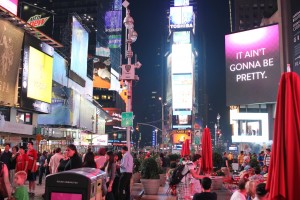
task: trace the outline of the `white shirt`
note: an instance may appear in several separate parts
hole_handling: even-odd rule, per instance
[[[57,169],[60,163],[60,160],[64,158],[64,156],[60,153],[55,153],[50,159],[49,166],[51,174],[53,174],[57,173]]]
[[[230,199],[231,200],[246,200],[245,194],[244,196],[239,190],[236,190],[232,195]]]

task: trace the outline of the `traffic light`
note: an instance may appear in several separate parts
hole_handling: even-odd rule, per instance
[[[136,131],[139,131],[139,125],[136,126]]]

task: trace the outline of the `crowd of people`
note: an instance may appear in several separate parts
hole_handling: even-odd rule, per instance
[[[130,200],[130,181],[133,170],[133,157],[128,151],[127,146],[123,146],[120,152],[116,152],[108,151],[104,148],[100,148],[97,155],[89,148],[85,154],[81,155],[77,152],[76,146],[72,144],[68,145],[63,152],[61,148],[57,148],[49,153],[45,151],[39,156],[37,152],[33,147],[33,142],[28,142],[27,147],[21,146],[15,146],[11,148],[10,144],[5,144],[5,148],[0,157],[0,176],[3,180],[4,186],[2,187],[0,182],[0,200],[5,198],[19,200],[28,200],[30,196],[35,196],[35,187],[36,175],[38,175],[38,181],[37,185],[42,185],[44,175],[53,174],[60,172],[84,167],[101,169],[106,172],[106,183],[103,192],[107,200],[123,199]],[[24,185],[27,180],[28,182],[28,188]]]
[[[107,151],[105,148],[101,148],[95,154],[90,147],[85,154],[81,155],[77,152],[76,146],[72,144],[68,145],[64,150],[57,148],[48,154],[45,150],[40,156],[33,147],[33,142],[28,142],[27,147],[21,146],[15,146],[11,148],[10,144],[5,144],[5,148],[0,157],[0,177],[3,177],[5,187],[5,191],[0,190],[0,200],[8,196],[8,199],[26,200],[35,195],[35,187],[36,175],[38,175],[38,181],[37,185],[42,185],[44,175],[53,174],[60,172],[84,167],[101,169],[106,172],[107,177],[106,182],[106,188],[103,189],[106,200],[125,199],[130,199],[130,180],[132,176],[134,165],[133,158],[136,158],[136,154],[131,155],[128,151],[128,146],[123,146],[120,152]],[[237,183],[238,189],[232,195],[231,200],[254,200],[262,200],[266,198],[267,194],[265,190],[265,179],[263,175],[267,173],[271,155],[270,149],[266,149],[266,153],[262,152],[257,156],[254,154],[245,154],[242,150],[236,158],[230,153],[223,152],[221,169],[229,180],[234,180],[230,173],[233,171],[231,166],[233,162],[238,162],[239,180]],[[184,156],[177,162],[170,162],[165,154],[161,153],[156,155],[160,160],[161,167],[165,168],[170,168],[167,172],[167,180],[169,180],[178,165],[184,165],[183,173],[184,177],[176,186],[172,194],[177,196],[177,199],[192,199],[196,200],[213,199],[217,199],[217,194],[210,191],[212,183],[210,176],[212,174],[204,174],[201,170],[202,159],[200,154],[188,155]],[[259,167],[253,168],[250,164],[251,159],[257,160]],[[150,152],[139,156],[146,160],[151,156]],[[28,181],[28,188],[23,185]]]

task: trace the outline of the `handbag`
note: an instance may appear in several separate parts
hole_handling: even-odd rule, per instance
[[[3,170],[4,166],[4,163],[1,162],[0,164],[1,166],[0,181],[0,193],[3,198],[9,197],[8,196],[8,194],[4,179],[4,174]]]

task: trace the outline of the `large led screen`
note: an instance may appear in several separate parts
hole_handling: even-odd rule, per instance
[[[279,31],[278,24],[246,31],[232,34],[225,36],[226,60],[226,81],[227,101],[227,105],[237,105],[259,103],[272,102],[276,101],[278,85],[281,73],[279,51]]]
[[[72,37],[71,58],[71,70],[84,79],[87,75],[87,69],[88,49],[88,33],[83,27],[77,19],[73,16],[72,33]]]
[[[121,10],[119,11],[107,11],[105,14],[105,31],[108,32],[120,32],[122,29],[122,12]]]
[[[51,112],[48,114],[39,114],[38,117],[38,124],[51,125],[71,125],[71,111],[72,105],[70,105],[71,99],[71,89],[62,86],[56,83],[54,87],[52,89],[52,95]]]
[[[0,0],[0,6],[4,7],[6,9],[12,13],[16,15],[17,15],[18,5],[18,0]]]
[[[293,67],[294,71],[298,73],[300,76],[300,1],[298,0],[293,0],[291,1],[292,17],[292,21],[293,45],[293,57],[294,63]]]
[[[23,57],[23,62],[21,92],[21,96],[20,100],[21,108],[24,108],[42,113],[50,113],[50,107],[51,97],[51,86],[49,90],[49,85],[52,85],[52,63],[51,58],[46,56],[53,56],[54,52],[54,48],[47,44],[28,34],[25,34],[24,40]],[[44,87],[46,91],[41,91]],[[43,93],[38,95],[39,92]],[[51,73],[49,70],[51,67]],[[34,91],[36,90],[41,90],[39,91]],[[50,95],[50,100],[48,99]],[[45,77],[50,76],[51,77]]]
[[[176,31],[174,32],[173,33],[173,44],[189,44],[191,43],[190,32],[191,31]]]
[[[173,45],[172,46],[172,74],[187,73],[191,73],[193,72],[192,57],[192,51],[191,44],[175,44]]]
[[[29,63],[28,80],[28,84],[27,97],[45,102],[50,103],[51,103],[52,85],[52,76],[53,58],[46,54],[30,46],[29,51]]]
[[[21,53],[20,49],[22,48],[24,34],[23,30],[20,29],[12,25],[10,22],[0,19],[0,70],[1,68],[0,77],[0,101],[9,106],[14,106],[17,102],[16,98],[18,77],[19,69],[20,65]]]
[[[175,129],[187,129],[192,127],[192,115],[173,115],[172,118],[172,128]]]
[[[193,6],[185,6],[183,7],[170,7],[170,27],[171,29],[182,28],[193,28],[194,17],[193,14]]]
[[[121,46],[121,35],[119,34],[115,35],[109,35],[108,38],[109,39],[108,46],[110,48],[120,48]]]
[[[188,6],[189,4],[189,0],[174,0],[174,6]]]
[[[21,18],[31,25],[44,33],[49,36],[52,37],[53,33],[53,29],[54,15],[53,13],[46,10],[30,4],[23,2],[20,7],[21,7],[20,12],[20,18]]]
[[[110,89],[111,83],[111,62],[110,57],[106,57],[98,56],[94,59],[94,64],[93,87],[99,88],[103,88]]]
[[[233,131],[232,138],[232,142],[242,142],[261,143],[268,142],[269,138],[269,130],[268,117],[268,113],[235,113],[234,115],[230,115],[230,118],[232,122]]]
[[[68,81],[67,74],[67,62],[61,55],[56,52],[54,52],[53,59],[53,80],[60,84],[64,86],[67,86]]]
[[[172,99],[173,115],[177,115],[173,112],[180,111],[188,111],[192,110],[192,104],[193,84],[193,79],[192,74],[184,74],[182,75],[172,75]]]

